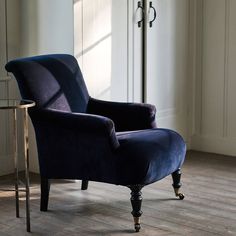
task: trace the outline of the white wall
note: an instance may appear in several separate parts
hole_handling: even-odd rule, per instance
[[[6,9],[5,1],[0,1],[0,36],[1,34],[0,41],[0,98],[3,99],[7,98],[8,90],[8,84],[6,80],[7,78],[7,74],[4,68],[4,66],[7,60],[7,30],[6,13],[5,9]],[[8,125],[8,112],[2,111],[0,109],[0,128],[1,132],[0,147],[0,173],[5,174],[3,173],[8,173],[9,170],[12,170],[13,166],[11,164],[11,157],[9,149],[9,143],[8,145],[9,139],[8,134],[9,130]]]
[[[15,81],[10,79],[4,67],[6,63],[9,59],[14,58],[19,56],[19,0],[9,0],[7,1],[0,1],[0,59],[0,99],[17,98],[19,95],[16,90]],[[0,175],[12,173],[14,169],[13,164],[13,155],[12,144],[13,146],[12,137],[12,115],[11,111],[1,110],[0,113],[0,133],[1,131],[0,140]],[[22,153],[22,149],[19,148],[19,152]],[[19,131],[19,137],[21,134]]]
[[[1,34],[0,41],[0,77],[1,80],[5,79],[6,75],[6,71],[4,70],[4,66],[6,62],[7,58],[7,49],[6,51],[7,45],[7,38],[6,29],[7,31],[6,23],[7,25],[6,18],[6,13],[5,9],[6,9],[5,1],[1,1],[0,4],[0,36]]]
[[[21,16],[21,56],[28,56],[41,54],[56,53],[73,53],[73,0],[33,0],[35,1],[27,0],[21,0],[20,8]]]
[[[73,54],[73,46],[74,42],[73,33],[73,0],[33,0],[35,1],[27,0],[21,0],[20,9],[21,21],[20,30],[21,28],[20,41],[21,42],[20,49],[20,56],[30,56],[43,54],[58,53],[64,53]],[[38,163],[35,139],[33,129],[31,124],[30,126],[30,170],[33,171],[38,172]]]
[[[13,58],[43,54],[54,53],[68,53],[73,54],[73,1],[67,0],[33,0],[8,0],[0,2],[0,53],[0,98],[18,98],[20,97],[17,85],[14,79],[9,80],[9,78],[4,68],[5,63]],[[0,126],[1,130],[0,149],[0,175],[7,174],[13,172],[12,128],[12,118],[11,113],[4,111],[0,111]],[[32,125],[30,125],[30,170],[38,172],[38,164],[35,139]],[[21,167],[23,169],[23,159],[22,136],[21,128],[22,122],[21,116],[19,113],[19,155]]]

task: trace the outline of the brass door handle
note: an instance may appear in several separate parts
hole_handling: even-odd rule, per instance
[[[138,26],[139,28],[143,25],[142,24],[144,21],[145,14],[144,9],[142,5],[142,3],[140,0],[138,3],[138,9],[141,9],[142,15],[142,19],[138,21]]]
[[[157,13],[155,7],[154,9],[153,4],[151,1],[149,4],[149,13],[151,8],[152,9],[154,14],[154,16],[152,20],[150,21],[149,22],[149,26],[152,27],[153,26],[153,22],[155,21],[157,17]]]

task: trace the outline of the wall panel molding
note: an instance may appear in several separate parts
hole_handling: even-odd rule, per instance
[[[201,94],[198,93],[201,91],[198,87],[202,85],[200,82],[202,77],[201,74],[201,67],[202,59],[201,61],[202,49],[202,45],[201,47],[202,41],[202,8],[203,0],[190,0],[189,5],[189,34],[188,39],[189,37],[188,54],[188,73],[189,77],[188,88],[188,99],[189,97],[188,106],[188,139],[191,147],[191,139],[192,135],[200,132],[200,126],[201,110],[199,104],[201,104]]]
[[[8,98],[8,82],[9,78],[6,71],[4,67],[7,61],[8,57],[7,42],[7,2],[6,0],[2,0],[1,2],[0,0],[0,99],[4,99]],[[0,113],[0,128],[1,132],[0,139],[0,175],[8,174],[13,171],[13,169],[12,160],[13,156],[10,149],[9,142],[10,142],[9,138],[10,138],[8,133],[9,129],[9,112],[7,111],[1,110]]]
[[[229,34],[230,16],[230,0],[225,0],[225,44],[224,63],[224,91],[223,112],[223,132],[222,136],[225,137],[229,136],[228,135],[228,103],[228,86],[229,72],[228,74],[229,66]]]
[[[157,119],[160,119],[172,116],[177,116],[179,113],[181,109],[180,109],[177,107],[173,108],[171,108],[159,110],[157,112]]]
[[[236,109],[235,102],[236,96],[235,92],[236,88],[235,76],[236,70],[236,51],[235,47],[236,31],[236,16],[232,13],[236,11],[236,3],[232,0],[191,0],[197,14],[196,21],[194,25],[195,29],[190,34],[196,39],[196,51],[190,54],[190,58],[195,58],[195,64],[190,75],[193,79],[195,94],[193,100],[195,104],[192,109],[192,116],[191,123],[193,128],[190,134],[191,148],[197,150],[232,155],[236,155],[235,147],[236,145]]]
[[[17,18],[19,0],[1,0],[0,3],[0,99],[15,98],[19,97],[16,91],[15,81],[13,82],[11,78],[8,74],[5,69],[5,65],[8,60],[14,58],[18,56],[18,42],[19,44],[18,31],[19,31],[18,26],[19,21]],[[3,175],[11,173],[14,171],[13,159],[12,130],[12,115],[11,111],[4,110],[0,110],[0,128],[1,132],[0,139],[0,175]],[[19,154],[21,160],[23,156],[23,149],[19,147]],[[20,165],[21,170],[24,162],[23,161],[19,163]]]
[[[6,70],[5,72],[4,65],[6,64],[7,58],[7,21],[6,4],[6,0],[1,0],[0,3],[0,80],[5,79],[5,78],[7,75]]]
[[[236,143],[236,139],[225,138],[216,136],[199,135],[196,135],[192,136],[192,144],[191,149],[206,152],[215,153],[219,154],[232,156],[236,156],[236,148],[235,150]]]
[[[236,96],[235,90],[236,92],[236,81],[235,77],[236,71],[236,44],[235,46],[236,38],[236,17],[235,13],[236,9],[236,2],[233,0],[228,0],[228,23],[229,21],[228,28],[228,53],[227,58],[228,56],[227,67],[227,83],[225,89],[225,107],[226,105],[225,111],[226,131],[226,136],[231,139],[236,139],[236,126],[235,122],[236,118],[236,108],[235,104]]]

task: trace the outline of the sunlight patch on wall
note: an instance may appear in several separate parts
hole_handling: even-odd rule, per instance
[[[112,0],[93,0],[93,4],[91,4],[91,0],[74,1],[75,29],[75,38],[74,45],[75,55],[78,60],[82,70],[90,95],[97,98],[104,99],[110,99],[111,96],[110,91],[111,83],[112,41]]]

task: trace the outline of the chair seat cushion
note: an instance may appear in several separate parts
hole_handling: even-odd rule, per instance
[[[120,143],[120,147],[117,153],[118,157],[116,159],[118,165],[117,174],[117,178],[120,185],[139,184],[147,185],[163,178],[172,173],[179,168],[180,168],[184,160],[186,151],[186,147],[185,143],[180,135],[174,131],[166,129],[159,129],[154,129],[117,133],[117,136]]]

